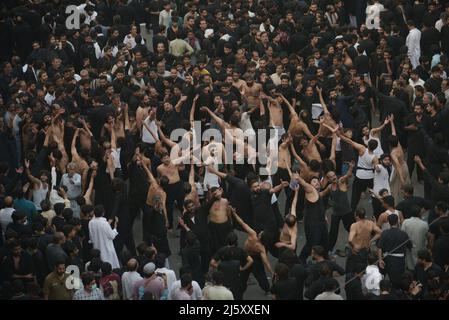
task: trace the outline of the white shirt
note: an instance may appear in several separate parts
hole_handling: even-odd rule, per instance
[[[112,229],[106,218],[102,217],[93,217],[89,222],[88,226],[90,238],[90,242],[93,244],[93,248],[100,250],[101,256],[101,260],[110,263],[113,269],[121,267],[115,250],[113,241],[118,234],[117,229]]]
[[[234,300],[233,294],[230,290],[223,286],[206,286],[203,290],[203,300]]]
[[[54,94],[55,93],[51,94],[48,91],[44,98],[45,102],[50,106],[51,106],[53,102],[56,98]]]
[[[370,265],[368,266],[367,266],[365,274],[363,275],[361,280],[362,284],[362,289],[368,293],[371,293],[378,296],[380,293],[380,289],[379,284],[382,279],[383,279],[383,275],[380,273],[379,268],[375,265]]]
[[[410,30],[408,35],[406,39],[406,45],[408,49],[408,54],[414,70],[419,64],[419,60],[421,52],[420,47],[421,31],[416,28],[414,28]]]
[[[167,277],[167,288],[169,288],[169,296],[171,292],[170,291],[173,285],[176,281],[176,275],[174,271],[170,269],[168,269],[164,267],[165,268],[159,268],[155,270],[155,273],[162,273],[166,275]]]
[[[158,133],[158,129],[155,120],[150,120],[149,115],[144,121],[144,122],[146,125],[147,126],[143,125],[142,132],[142,141],[146,143],[153,144],[157,143],[156,142],[156,141],[148,130],[147,127],[151,130],[156,137],[159,137]]]
[[[191,298],[192,296],[192,300],[201,300],[202,298],[202,292],[201,288],[197,282],[196,281],[192,281],[193,292]],[[175,293],[177,289],[181,288],[181,282],[182,281],[178,280],[176,281],[175,281],[170,289],[170,293],[168,297],[168,300],[174,300],[174,293]]]
[[[130,34],[128,34],[123,41],[124,44],[129,45],[132,50],[137,44],[134,37]],[[144,41],[142,37],[141,44],[144,45],[145,43]]]
[[[409,81],[409,85],[413,87],[414,89],[417,86],[423,86],[424,88],[425,81],[420,78],[415,83],[410,77]]]
[[[171,9],[168,13],[166,10],[164,10],[159,13],[159,25],[163,25],[168,29],[170,26],[172,10]]]
[[[12,219],[12,213],[16,210],[13,208],[4,208],[0,210],[0,222],[3,233],[3,237],[5,235],[6,231],[6,229],[9,223],[13,222]]]
[[[143,279],[138,272],[134,271],[127,271],[129,272],[125,272],[122,276],[122,285],[123,299],[126,300],[133,300],[133,290],[134,286],[137,281],[143,280]]]
[[[387,189],[390,194],[390,187],[388,170],[382,165],[380,164],[376,166],[376,169],[380,170],[379,172],[375,170],[374,172],[373,187],[373,191],[378,195],[379,195],[379,191],[383,189]]]
[[[444,23],[442,19],[440,19],[435,23],[435,27],[440,33],[441,31],[441,30],[444,25]]]
[[[358,157],[356,176],[357,178],[362,179],[373,179],[374,175],[373,168],[373,163],[372,163],[375,156],[375,154],[369,154],[369,152],[367,148],[366,147],[365,153],[361,156]],[[360,168],[365,168],[363,169],[358,169]]]

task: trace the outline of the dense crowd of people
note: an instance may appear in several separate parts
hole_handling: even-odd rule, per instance
[[[347,300],[380,299],[447,300],[449,296],[449,0],[310,0],[306,1],[254,0],[195,0],[189,1],[129,0],[5,0],[0,3],[0,289],[1,299],[98,300],[156,300],[243,299],[252,273],[262,291],[274,299]],[[182,267],[177,271],[171,262],[174,255],[180,255]],[[78,6],[71,17],[65,10],[70,4]],[[68,27],[67,20],[79,22],[79,28]],[[179,245],[173,246],[173,236],[179,236]]]

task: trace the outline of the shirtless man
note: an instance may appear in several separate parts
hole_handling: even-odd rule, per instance
[[[272,177],[273,185],[277,185],[281,183],[282,180],[287,181],[290,179],[289,171],[291,167],[291,161],[290,146],[292,142],[292,138],[288,133],[284,133],[281,138],[281,143],[278,150],[278,164],[277,162],[278,169],[276,173]],[[279,192],[275,195],[279,196]]]
[[[41,210],[41,202],[46,199],[48,194],[50,190],[49,184],[50,176],[50,172],[42,169],[39,173],[39,179],[33,176],[30,170],[30,161],[25,158],[25,165],[27,177],[28,177],[32,184],[32,199],[37,210]]]
[[[161,158],[162,164],[157,167],[157,172],[160,177],[164,176],[168,178],[169,182],[164,189],[167,195],[166,205],[169,224],[168,230],[173,228],[173,216],[174,202],[176,201],[179,208],[180,212],[182,212],[182,208],[184,201],[184,190],[182,182],[180,179],[178,165],[173,164],[169,156],[166,152]]]
[[[164,176],[160,177],[158,180],[154,177],[149,168],[150,166],[150,160],[141,155],[136,155],[136,161],[137,165],[142,166],[147,175],[148,179],[150,183],[148,190],[146,203],[144,207],[144,214],[150,210],[156,204],[152,201],[157,197],[162,200],[161,201],[166,219],[166,225],[169,225],[168,221],[166,205],[166,201],[167,197],[164,188],[168,183],[168,178]]]
[[[185,195],[185,201],[190,200],[193,202],[196,208],[200,207],[200,203],[199,196],[196,186],[194,177],[195,177],[194,163],[191,163],[190,167],[189,176],[189,181],[188,183],[190,187],[190,191]]]
[[[205,209],[208,214],[208,223],[210,235],[210,241],[211,251],[214,253],[226,244],[226,238],[229,233],[232,232],[231,213],[229,210],[229,204],[228,200],[222,197],[223,191],[220,187],[213,187],[210,189],[211,199],[206,205]]]
[[[327,151],[331,149],[330,147],[332,142],[333,132],[328,127],[336,127],[337,125],[331,114],[328,109],[323,97],[322,92],[322,88],[316,87],[319,97],[321,105],[322,105],[324,114],[320,118],[320,126],[317,135],[319,139],[319,146],[322,151]],[[324,154],[325,158],[327,158],[330,156],[328,154]]]
[[[293,137],[297,137],[303,135],[305,135],[312,139],[313,136],[308,127],[306,123],[303,122],[289,101],[282,95],[279,97],[281,97],[283,101],[287,106],[290,113],[290,116],[291,120],[290,125],[288,129],[288,131]]]
[[[285,130],[283,122],[283,110],[281,105],[282,99],[280,95],[278,95],[276,99],[271,98],[271,97],[261,93],[261,95],[260,95],[262,99],[268,99],[269,121],[269,126],[274,128],[275,129],[277,133],[278,141],[280,140],[282,136],[285,132]]]
[[[228,123],[219,117],[207,107],[202,107],[201,106],[200,111],[207,112],[210,116],[220,127],[225,135],[230,133],[232,136],[233,143],[235,143],[239,141],[243,142],[244,136],[243,130],[239,127],[240,119],[241,121],[240,117],[235,114],[231,115],[230,122]]]
[[[305,136],[301,136],[299,139],[299,143],[302,148],[301,153],[309,162],[313,160],[320,162],[322,161],[321,156],[316,145],[316,144],[318,140],[318,136],[316,135],[315,137],[314,135],[310,141]]]
[[[82,182],[83,190],[87,189],[86,188],[86,184],[87,174],[89,167],[89,166],[86,160],[89,155],[89,151],[83,148],[82,148],[78,154],[78,152],[76,146],[77,140],[79,136],[80,131],[83,131],[83,129],[76,128],[72,141],[71,148],[72,161],[76,163],[77,167],[77,168],[76,172],[82,176]]]
[[[390,182],[390,186],[391,194],[398,203],[402,197],[401,190],[402,186],[406,184],[410,184],[410,179],[408,167],[405,159],[403,150],[396,133],[394,122],[394,116],[391,114],[390,119],[392,134],[388,139],[389,144],[391,149],[390,156],[394,169],[391,175]]]
[[[299,184],[294,190],[294,196],[291,208],[291,212],[285,217],[283,226],[280,234],[279,241],[274,245],[281,251],[285,248],[290,249],[296,252],[297,240],[297,227],[296,206],[298,198]],[[278,253],[281,255],[282,251]]]
[[[241,76],[240,71],[239,73],[238,69],[234,69],[232,75],[232,85],[238,89],[239,91],[246,90],[247,86],[247,83],[243,80],[242,80],[240,76]]]
[[[254,78],[250,75],[245,75],[244,79],[246,82],[246,86],[245,90],[248,103],[248,105],[258,105],[259,99],[259,97],[263,90],[262,85],[254,82]]]
[[[300,177],[304,179],[305,181],[309,182],[314,174],[313,172],[308,165],[297,153],[295,148],[293,144],[291,144],[290,147],[292,153],[295,159],[299,162],[300,170]]]
[[[361,264],[366,265],[368,255],[370,251],[371,243],[375,242],[380,237],[381,231],[374,221],[366,219],[366,211],[362,208],[358,208],[355,213],[356,222],[351,225],[348,241],[351,251],[347,258],[346,267],[346,273],[350,273],[354,271],[357,264]]]
[[[236,214],[235,209],[231,207],[230,210],[235,220],[242,228],[248,235],[243,247],[253,260],[253,264],[246,272],[242,272],[241,277],[242,283],[246,284],[251,271],[258,282],[260,287],[267,292],[269,291],[270,287],[265,271],[265,268],[269,273],[271,277],[273,274],[273,270],[268,259],[267,252],[262,240],[263,236],[263,230],[259,234],[250,227]]]

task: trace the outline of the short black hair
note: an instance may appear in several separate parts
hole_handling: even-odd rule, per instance
[[[188,273],[186,273],[180,276],[181,283],[181,287],[184,288],[191,284],[193,279],[192,280],[192,275]]]

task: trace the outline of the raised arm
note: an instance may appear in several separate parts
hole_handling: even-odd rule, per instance
[[[227,176],[227,174],[219,171],[220,170],[217,170],[213,165],[209,165],[208,164],[207,169],[210,173],[212,173],[216,175],[222,179],[225,179]]]
[[[299,184],[303,187],[306,193],[314,193],[316,190],[313,186],[305,181],[302,177],[298,176],[298,180]]]
[[[36,185],[40,186],[41,182],[41,181],[32,175],[30,169],[30,161],[26,159],[25,159],[24,163],[25,163],[26,172],[27,176],[32,183]]]
[[[78,127],[75,131],[72,141],[71,146],[71,151],[72,159],[77,160],[75,161],[79,160],[79,155],[77,151],[76,144],[79,134],[79,129]]]
[[[124,113],[125,131],[130,129],[130,124],[128,110],[129,108],[127,103],[124,104],[124,109],[123,113]]]
[[[85,120],[83,119],[84,118],[80,119],[81,124],[82,122],[83,128],[87,134],[91,137],[93,137],[93,135],[88,126]]]
[[[390,122],[392,134],[393,136],[397,136],[397,134],[394,122],[394,118],[393,114],[391,115],[390,116]]]
[[[142,164],[142,166],[144,170],[147,175],[148,179],[151,184],[156,184],[157,186],[158,182],[157,181],[151,172],[151,170],[146,166],[148,165]]]
[[[323,108],[324,114],[330,114],[330,113],[324,100],[322,93],[322,88],[321,88],[317,86],[316,89],[317,90],[320,102],[320,104],[321,104]]]
[[[224,130],[226,129],[226,124],[227,124],[224,120],[219,117],[207,107],[201,107],[200,110],[204,112],[207,112],[216,123]]]
[[[196,109],[196,104],[199,98],[199,97],[198,93],[193,100],[192,106],[190,112],[189,119],[192,125],[193,128],[194,116]]]
[[[284,103],[286,104],[291,115],[294,116],[298,117],[298,115],[295,110],[293,106],[291,104],[285,97],[285,96],[281,94],[282,95],[280,95]]]
[[[158,126],[158,131],[160,138],[161,141],[166,144],[171,148],[172,148],[177,144],[166,137],[162,131],[159,125]],[[149,129],[148,127],[147,130]],[[151,129],[150,132],[151,134]]]
[[[376,128],[371,129],[371,135],[374,136],[378,136],[379,134],[385,127],[390,121],[390,117],[386,117],[383,124],[380,126]]]
[[[181,108],[184,102],[187,101],[187,96],[182,95],[180,99],[175,106],[175,111],[179,113],[181,110]]]
[[[240,218],[240,217],[236,212],[234,207],[229,206],[228,209],[229,210],[236,221],[243,229],[246,233],[254,235],[256,235],[256,232]]]
[[[96,176],[97,172],[96,168],[95,170],[93,170],[91,175],[89,184],[88,189],[87,189],[85,194],[84,195],[84,199],[86,200],[86,204],[92,204],[92,195],[94,187],[94,180]]]
[[[298,160],[299,163],[301,167],[307,167],[307,165],[305,161],[298,155],[295,148],[293,144],[291,144],[290,147],[292,154],[296,160]]]
[[[337,133],[340,138],[344,141],[348,143],[355,149],[356,149],[359,154],[359,155],[363,155],[366,149],[366,147],[353,141],[353,140],[349,138],[343,134],[341,133]]]
[[[281,179],[281,183],[278,185],[270,189],[270,191],[269,191],[271,194],[280,192],[282,189],[288,186],[289,186],[289,182],[285,181],[282,181]]]

